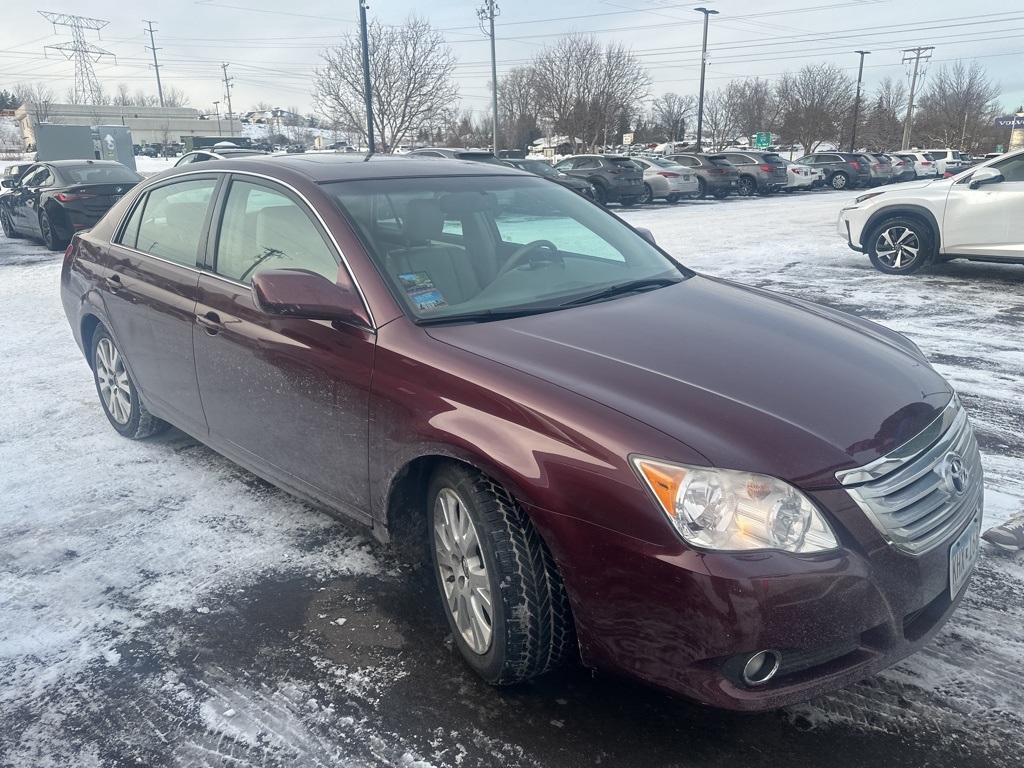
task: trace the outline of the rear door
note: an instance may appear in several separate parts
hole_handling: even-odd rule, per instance
[[[211,205],[220,177],[214,174],[188,174],[151,189],[141,196],[113,238],[105,279],[104,304],[111,331],[130,362],[132,373],[151,411],[198,437],[206,436],[206,423],[200,400],[194,364],[192,338],[201,252],[209,226]]]
[[[235,174],[227,188],[206,269],[200,277],[193,329],[196,371],[212,444],[232,458],[283,485],[368,523],[368,411],[369,391],[376,337],[372,331],[340,323],[265,315],[255,306],[250,289],[251,278],[262,269],[298,268],[313,271],[334,282],[343,268],[335,245],[309,205],[293,191],[261,178]]]

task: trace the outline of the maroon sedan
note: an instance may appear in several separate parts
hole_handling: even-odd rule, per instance
[[[892,331],[827,308],[697,275],[651,244],[652,238],[569,190],[513,169],[458,161],[318,155],[215,161],[165,172],[132,189],[92,231],[77,235],[63,260],[62,297],[74,334],[94,372],[101,405],[116,431],[138,439],[172,424],[293,494],[367,525],[377,538],[429,558],[456,645],[469,665],[491,684],[510,684],[542,673],[571,656],[719,707],[756,711],[803,700],[868,676],[919,649],[947,619],[962,596],[977,557],[983,482],[978,447],[958,398],[910,341]]]

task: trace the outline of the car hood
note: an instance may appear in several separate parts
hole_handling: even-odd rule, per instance
[[[893,450],[929,424],[953,396],[950,386],[930,367],[913,344],[895,332],[835,310],[698,275],[671,287],[541,315],[467,325],[430,327],[428,333],[436,339],[552,383],[628,415],[679,440],[715,466],[774,475],[805,488],[835,487],[835,471],[862,465]]]

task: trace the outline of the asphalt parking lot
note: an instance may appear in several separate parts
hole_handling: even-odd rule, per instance
[[[7,395],[0,408],[0,765],[161,766],[165,765],[300,766],[745,766],[1018,766],[1024,746],[1024,557],[985,549],[961,609],[925,650],[869,680],[805,704],[758,716],[716,712],[573,665],[526,685],[497,690],[482,683],[458,659],[428,575],[405,567],[362,534],[276,490],[177,431],[134,444],[111,431],[98,405],[89,372],[70,335],[57,292],[61,257],[30,241],[0,239],[0,380]],[[798,296],[864,316],[910,336],[958,390],[973,420],[985,459],[986,526],[1004,520],[1024,507],[1024,382],[1022,266],[953,262],[907,278],[884,276],[834,234],[837,209],[857,192],[818,192],[613,210],[632,224],[649,228],[663,247],[700,272]]]

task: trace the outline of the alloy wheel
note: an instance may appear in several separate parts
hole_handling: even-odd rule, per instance
[[[907,270],[912,268],[916,263],[920,254],[921,244],[918,234],[911,228],[901,225],[895,225],[883,229],[877,237],[874,248],[876,256],[881,263],[895,271]]]
[[[97,345],[95,365],[100,394],[109,414],[118,424],[127,425],[132,415],[132,401],[128,375],[122,358],[117,348],[109,338],[102,338]]]
[[[464,502],[452,488],[444,487],[436,497],[433,514],[433,525],[436,562],[443,588],[447,606],[462,637],[473,652],[482,655],[491,647],[493,633],[493,614],[491,588],[487,567],[482,554],[478,534]]]

